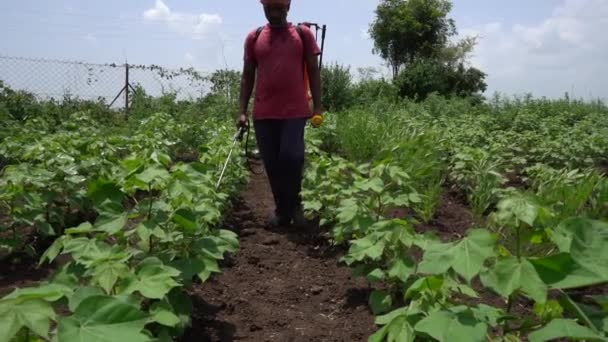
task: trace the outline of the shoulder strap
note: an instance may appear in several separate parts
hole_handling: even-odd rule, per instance
[[[257,28],[256,31],[254,38],[254,43],[256,42],[259,36],[263,30],[264,28],[265,27],[261,26]]]

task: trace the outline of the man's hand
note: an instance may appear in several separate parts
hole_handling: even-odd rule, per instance
[[[247,126],[248,124],[248,118],[246,114],[239,114],[239,117],[237,121],[237,128],[242,128]]]

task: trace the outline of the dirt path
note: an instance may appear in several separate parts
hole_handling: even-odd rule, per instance
[[[192,329],[187,332],[184,341],[278,341],[284,342],[316,341],[366,341],[368,336],[374,332],[373,318],[368,309],[367,298],[369,291],[365,282],[355,281],[351,278],[351,270],[338,262],[341,251],[330,248],[315,228],[270,230],[265,223],[273,209],[272,196],[265,175],[253,175],[250,184],[239,200],[237,207],[227,226],[240,235],[241,251],[226,261],[222,268],[223,273],[194,288],[193,298],[195,309]]]

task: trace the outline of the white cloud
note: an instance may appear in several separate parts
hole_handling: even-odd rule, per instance
[[[209,14],[205,13],[197,14],[172,11],[162,0],[156,0],[155,6],[145,11],[143,14],[144,19],[154,21],[165,22],[170,29],[180,34],[189,35],[194,39],[201,39],[208,35],[217,31],[223,22],[222,16],[215,14]]]
[[[599,97],[608,98],[608,90],[603,83],[600,75],[608,75],[608,40],[603,33],[608,26],[608,0],[562,0],[549,17],[537,23],[528,25],[517,24],[507,28],[499,23],[492,23],[476,28],[462,30],[462,35],[478,35],[480,39],[472,60],[473,64],[489,74],[487,81],[491,91],[498,91],[510,93],[532,92],[536,95],[561,96],[567,91],[574,92],[575,97]]]

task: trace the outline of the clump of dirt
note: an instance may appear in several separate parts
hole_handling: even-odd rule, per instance
[[[340,251],[328,245],[318,227],[313,225],[303,228],[288,228],[270,229],[265,222],[272,212],[273,203],[265,175],[253,175],[247,190],[243,194],[226,226],[240,235],[241,250],[222,265],[223,273],[193,288],[192,295],[194,305],[193,324],[182,341],[364,341],[376,330],[367,302],[371,290],[365,281],[351,279],[351,269],[339,262]]]

